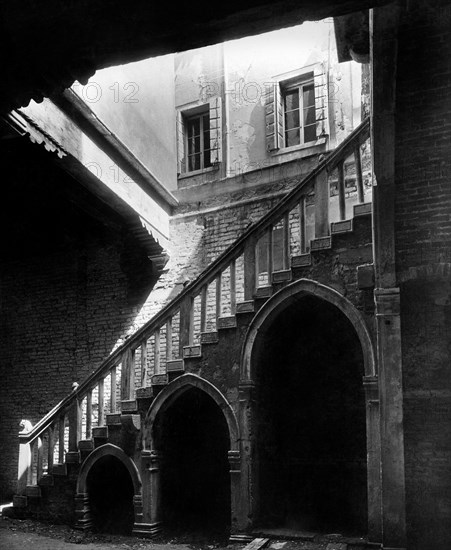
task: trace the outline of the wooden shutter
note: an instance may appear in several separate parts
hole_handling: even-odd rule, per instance
[[[266,94],[265,116],[266,128],[266,145],[267,151],[273,151],[279,149],[283,143],[283,109],[279,83],[274,81],[273,85],[267,85]]]
[[[327,79],[327,75],[324,64],[321,63],[315,66],[314,73],[315,106],[316,128],[316,134],[317,138],[325,137],[329,134],[328,119],[328,98]]]
[[[182,113],[183,112],[177,111],[176,121],[177,143],[177,161],[178,169],[177,167],[178,174],[182,174],[186,172],[186,165],[185,142],[185,134],[184,121]]]
[[[210,134],[211,164],[214,165],[222,162],[222,108],[221,97],[214,97],[209,100],[209,112]]]

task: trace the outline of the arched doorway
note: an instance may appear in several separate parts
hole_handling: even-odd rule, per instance
[[[88,474],[86,483],[93,531],[115,534],[131,534],[134,523],[134,511],[133,502],[134,490],[132,480],[126,467],[116,456],[106,455],[101,458],[93,465]]]
[[[108,443],[95,449],[86,459],[81,466],[77,481],[75,501],[78,528],[83,529],[92,528],[97,531],[118,534],[131,534],[133,528],[136,527],[137,513],[140,509],[141,503],[141,479],[137,467],[131,458],[120,448],[112,444]]]
[[[260,499],[257,522],[265,526],[282,526],[301,530],[361,535],[367,533],[367,477],[365,396],[362,381],[364,373],[362,348],[356,332],[347,317],[334,305],[313,295],[304,295],[301,299],[295,300],[260,331],[255,341],[254,357],[256,368],[256,449]]]
[[[168,532],[207,534],[226,534],[230,525],[230,478],[228,456],[230,448],[230,438],[226,419],[222,410],[210,395],[197,387],[187,385],[175,398],[166,401],[157,413],[152,427],[154,444],[161,455],[159,488],[160,492],[161,519],[165,528]]]
[[[309,279],[299,279],[279,291],[259,310],[248,329],[242,352],[240,378],[240,427],[242,440],[250,443],[243,451],[242,461],[249,464],[243,513],[252,519],[252,526],[266,522],[305,530],[308,526],[316,530],[366,533],[371,541],[379,541],[381,534],[381,453],[378,384],[374,349],[371,334],[362,315],[349,300],[334,289]],[[269,502],[273,496],[284,512],[275,513],[276,504]],[[309,492],[310,507],[305,511],[306,496]],[[331,466],[321,477],[320,470],[333,462]],[[344,488],[341,479],[351,480]],[[311,481],[312,477],[318,481],[315,487]],[[303,369],[296,368],[302,362]],[[284,433],[286,440],[280,443]],[[341,464],[343,470],[335,470]],[[309,433],[304,432],[311,425]]]

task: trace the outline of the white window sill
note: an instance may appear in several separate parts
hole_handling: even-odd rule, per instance
[[[327,142],[328,136],[322,137],[313,142],[310,142],[305,144],[297,145],[289,147],[284,147],[277,150],[271,152],[271,155],[276,156],[301,151],[305,153],[310,153],[315,154],[317,146],[323,145]]]
[[[194,176],[201,175],[209,172],[213,172],[219,170],[219,163],[215,165],[210,167],[209,167],[180,174],[178,174],[177,178],[179,179],[183,179],[188,178]]]

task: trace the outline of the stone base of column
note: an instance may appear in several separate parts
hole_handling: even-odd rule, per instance
[[[90,529],[92,526],[92,519],[90,513],[89,498],[87,493],[78,493],[75,497],[75,515],[76,521],[74,527],[75,529],[84,531]]]
[[[132,534],[135,535],[144,537],[151,538],[156,536],[162,532],[162,522],[157,522],[153,523],[134,523]]]

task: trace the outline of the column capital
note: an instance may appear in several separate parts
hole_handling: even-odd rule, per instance
[[[240,399],[249,399],[251,396],[255,388],[255,383],[251,380],[240,380],[239,385],[239,391]]]
[[[394,287],[390,288],[376,288],[374,291],[374,297],[376,308],[376,316],[399,316],[400,312],[400,291],[398,287]]]
[[[239,450],[229,450],[228,453],[228,457],[230,468],[230,472],[233,473],[240,473],[241,465],[241,455]]]

